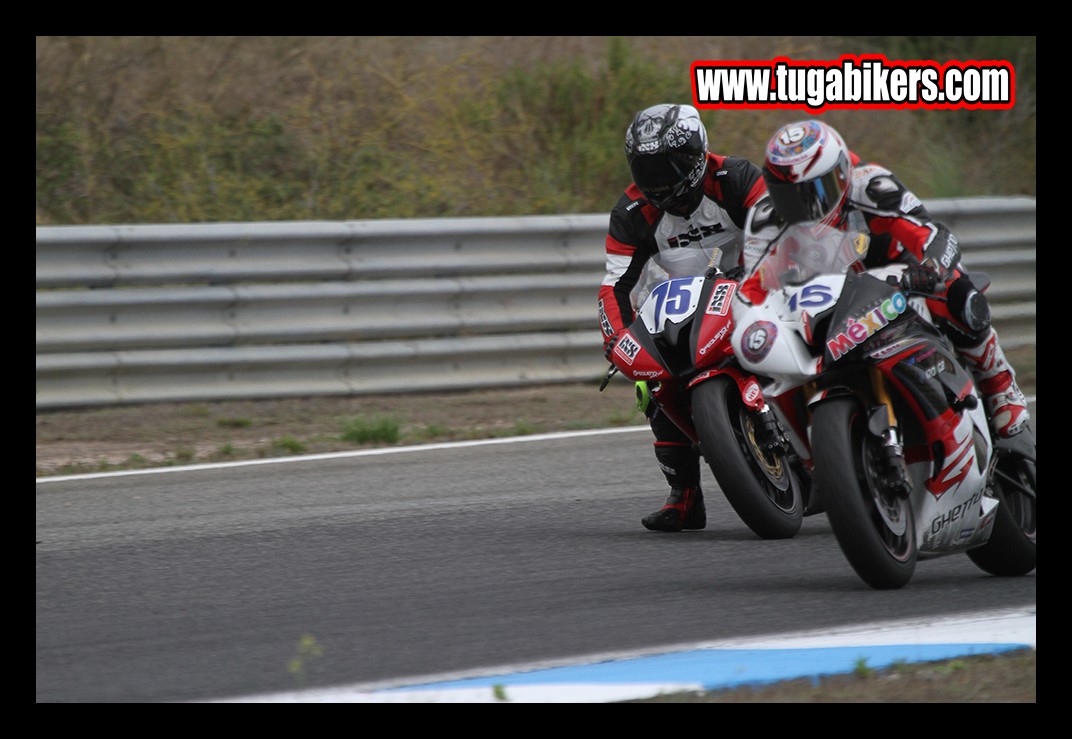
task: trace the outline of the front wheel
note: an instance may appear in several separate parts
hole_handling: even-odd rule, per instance
[[[852,567],[863,581],[875,589],[898,589],[907,584],[913,575],[917,559],[916,533],[913,512],[908,498],[889,493],[881,482],[884,466],[882,441],[869,432],[863,408],[854,398],[840,397],[824,401],[813,412],[812,435],[815,485],[824,491],[823,501],[830,524],[840,547]]]
[[[729,377],[717,376],[696,386],[692,392],[692,414],[702,454],[732,507],[750,529],[764,539],[792,538],[800,529],[803,517],[803,507],[801,485],[785,456],[764,452],[756,442],[758,414],[743,403],[737,384]]]

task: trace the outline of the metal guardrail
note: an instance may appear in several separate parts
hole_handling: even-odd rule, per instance
[[[502,218],[60,227],[37,227],[37,409],[147,402],[411,392],[596,380],[605,370],[594,297],[603,272],[606,214]],[[959,236],[969,268],[990,273],[992,310],[1005,347],[1035,342],[1035,198],[936,199],[927,206]]]

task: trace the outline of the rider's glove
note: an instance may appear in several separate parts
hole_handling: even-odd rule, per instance
[[[745,271],[744,266],[737,266],[732,268],[725,273],[725,278],[730,280],[739,281],[743,278]]]
[[[605,338],[604,343],[604,356],[609,360],[616,344],[617,344],[621,332],[619,331],[613,334],[609,337]]]
[[[903,273],[901,279],[901,285],[903,289],[909,292],[924,294],[934,294],[939,280],[939,274],[933,268],[920,264],[909,266]]]

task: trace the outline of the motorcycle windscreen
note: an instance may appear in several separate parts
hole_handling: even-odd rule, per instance
[[[862,262],[868,253],[870,241],[866,235],[854,232],[845,232],[818,224],[804,222],[786,227],[772,244],[753,268],[753,273],[758,275],[761,288],[766,292],[803,284],[820,275],[829,274],[844,274]],[[749,243],[748,248],[754,251],[755,245]]]

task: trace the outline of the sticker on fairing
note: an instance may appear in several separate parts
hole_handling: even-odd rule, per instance
[[[743,398],[747,404],[751,404],[755,402],[761,393],[760,387],[756,381],[750,380],[745,387],[743,394]]]
[[[724,282],[715,286],[712,292],[711,299],[706,309],[706,314],[724,316],[729,312],[730,300],[736,287],[736,283],[728,282]]]
[[[616,355],[621,356],[631,367],[640,349],[639,344],[634,340],[630,334],[624,333],[615,346],[614,351]]]
[[[753,363],[757,363],[763,360],[769,353],[777,336],[778,331],[776,325],[768,321],[756,321],[745,330],[741,343],[741,351],[745,359]]]
[[[849,320],[844,330],[831,339],[827,341],[827,349],[835,360],[863,342],[869,337],[906,311],[908,307],[907,299],[902,293],[897,292],[880,303],[877,307],[863,315]]]
[[[669,323],[679,324],[694,313],[699,303],[699,293],[704,281],[704,277],[691,277],[689,278],[674,278],[663,282],[654,287],[639,309],[638,315],[642,319],[647,330],[654,335],[664,330]]]

